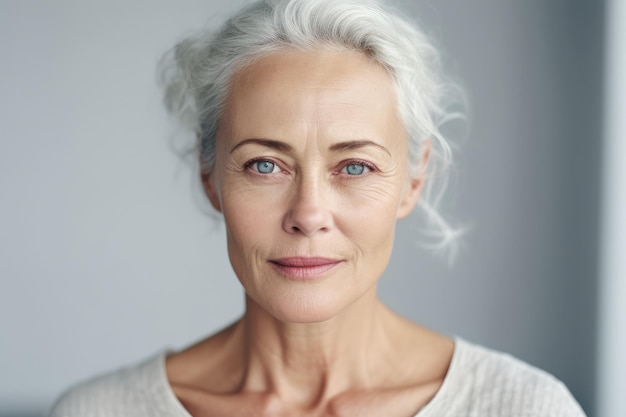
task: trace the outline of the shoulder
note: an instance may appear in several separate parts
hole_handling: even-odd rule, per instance
[[[162,402],[167,399],[167,384],[162,371],[165,353],[161,353],[138,364],[120,369],[85,381],[67,390],[55,403],[49,415],[51,417],[103,417],[128,415],[139,416],[150,416],[162,414],[164,406]]]
[[[467,411],[461,415],[494,415],[546,417],[563,416],[584,416],[585,414],[563,383],[550,374],[509,355],[466,342],[458,339],[449,372],[450,391],[455,391],[456,405]]]

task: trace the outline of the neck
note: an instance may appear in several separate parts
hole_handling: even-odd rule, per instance
[[[221,415],[251,415],[251,410],[260,415],[313,415],[341,415],[409,415],[435,395],[448,369],[454,345],[451,340],[401,318],[384,307],[377,299],[373,290],[331,319],[323,322],[304,324],[287,323],[277,320],[252,300],[247,299],[247,311],[242,319],[215,335],[167,359],[167,375],[181,401],[196,410],[211,410],[213,416],[218,406]],[[234,406],[239,412],[226,413]]]
[[[247,348],[244,352],[245,373],[242,383],[242,390],[274,393],[280,398],[303,405],[318,404],[348,389],[365,389],[382,384],[387,377],[384,370],[390,370],[389,364],[393,362],[394,352],[394,336],[403,320],[392,313],[378,300],[374,288],[340,314],[324,322],[303,324],[282,322],[274,318],[248,297],[246,314],[238,325],[239,331],[234,332],[246,339],[243,343]]]

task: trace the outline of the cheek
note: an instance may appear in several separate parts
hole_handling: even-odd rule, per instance
[[[262,209],[269,204],[265,199],[240,190],[226,188],[227,192],[223,193],[222,203],[227,235],[227,243],[229,260],[236,275],[247,292],[257,293],[254,289],[258,283],[254,284],[255,279],[258,275],[261,267],[258,263],[275,236],[275,222],[272,218],[272,210]]]
[[[337,227],[346,235],[364,252],[368,252],[368,256],[372,256],[372,252],[382,255],[391,250],[398,206],[398,193],[397,186],[393,183],[380,183],[371,183],[365,187],[351,189],[349,192],[342,193],[339,197],[336,212]]]
[[[374,223],[374,219],[378,222],[383,222],[387,219],[394,219],[398,209],[399,201],[400,188],[395,181],[369,181],[359,186],[341,189],[337,193],[337,212],[362,221],[366,224]]]
[[[253,216],[257,213],[270,215],[276,212],[278,207],[282,204],[288,185],[282,184],[256,184],[250,181],[235,179],[224,181],[222,188],[222,199],[225,209],[229,210],[231,215],[240,214],[249,214]]]
[[[222,191],[222,208],[228,234],[229,248],[241,252],[245,251],[247,256],[251,255],[259,247],[271,240],[280,229],[281,208],[283,191],[281,187],[252,185],[241,181],[230,181],[226,180],[223,184]]]

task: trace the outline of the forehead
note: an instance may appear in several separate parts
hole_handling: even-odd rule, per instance
[[[331,50],[311,51],[288,50],[274,53],[259,59],[234,75],[225,108],[225,120],[236,133],[262,135],[269,129],[274,136],[287,129],[291,135],[293,128],[312,129],[332,134],[334,129],[351,130],[356,136],[363,131],[372,130],[377,134],[387,135],[389,129],[398,127],[395,90],[391,77],[381,66],[373,62],[363,53]],[[256,128],[259,132],[246,132]]]
[[[231,93],[237,90],[245,90],[256,89],[263,86],[258,81],[265,83],[290,84],[291,87],[321,87],[335,84],[336,87],[347,86],[353,83],[375,81],[381,91],[391,88],[391,78],[381,65],[369,58],[366,54],[348,50],[316,50],[308,51],[292,49],[282,50],[258,58],[238,72],[233,76]],[[296,73],[298,77],[290,77]]]

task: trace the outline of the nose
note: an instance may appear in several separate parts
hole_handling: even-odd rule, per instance
[[[283,230],[288,233],[293,234],[301,234],[305,236],[312,236],[321,232],[327,232],[332,227],[332,216],[325,191],[323,185],[316,181],[303,179],[296,186],[287,211],[283,220]]]

